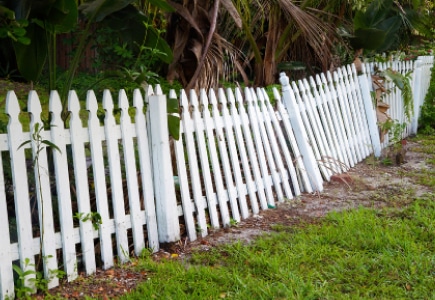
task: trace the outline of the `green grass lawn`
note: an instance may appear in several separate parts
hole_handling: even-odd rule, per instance
[[[189,262],[174,261],[156,262],[150,258],[140,259],[138,268],[149,273],[150,279],[141,285],[132,293],[126,295],[121,299],[433,299],[435,295],[435,211],[434,194],[428,194],[402,209],[384,209],[380,211],[364,208],[347,212],[329,214],[320,224],[306,226],[299,228],[277,227],[276,232],[261,238],[251,245],[234,244],[212,249],[208,252],[197,252]]]

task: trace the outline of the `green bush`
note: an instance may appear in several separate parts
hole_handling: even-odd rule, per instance
[[[432,68],[430,85],[426,95],[424,103],[421,109],[421,115],[419,121],[419,125],[425,132],[429,133],[435,131],[435,67]]]

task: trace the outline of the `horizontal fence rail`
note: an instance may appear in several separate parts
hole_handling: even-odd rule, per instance
[[[41,119],[42,107],[36,92],[30,92],[27,103],[27,112],[30,116],[29,130],[25,130],[21,122],[23,114],[14,91],[7,94],[6,110],[9,120],[6,133],[0,134],[0,229],[0,299],[14,296],[14,265],[27,274],[24,285],[35,291],[34,280],[38,271],[48,280],[48,289],[59,285],[58,270],[63,270],[68,281],[76,280],[79,270],[91,275],[98,268],[112,268],[116,259],[122,263],[147,248],[157,252],[160,243],[175,242],[183,238],[194,240],[208,235],[211,230],[227,226],[307,192],[322,192],[325,181],[329,181],[332,175],[344,172],[370,155],[380,156],[382,148],[387,147],[391,140],[381,143],[374,102],[371,95],[372,86],[371,73],[375,68],[383,70],[389,68],[410,76],[413,88],[414,114],[410,120],[405,119],[400,91],[387,80],[386,85],[391,92],[385,95],[391,118],[407,124],[404,136],[417,132],[418,118],[429,84],[433,57],[420,57],[414,62],[364,65],[360,75],[352,65],[294,82],[282,72],[280,79],[282,90],[267,91],[263,88],[227,89],[171,92],[166,97],[159,87],[148,89],[144,95],[137,89],[130,100],[122,89],[115,103],[108,90],[99,101],[91,90],[82,103],[74,91],[69,92],[67,107],[70,117],[65,121],[61,118],[63,109],[58,93],[52,91],[49,101],[50,124]],[[180,139],[169,138],[166,98],[178,100],[180,124]]]

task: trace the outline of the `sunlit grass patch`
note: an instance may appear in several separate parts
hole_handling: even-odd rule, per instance
[[[384,209],[379,211],[365,208],[344,212],[330,213],[321,223],[292,228],[288,230],[280,226],[277,232],[266,235],[249,245],[237,243],[195,253],[190,261],[168,261],[160,263],[147,258],[140,263],[140,268],[145,269],[150,275],[150,280],[143,284],[133,293],[124,297],[124,299],[258,299],[322,299],[365,298],[390,299],[407,298],[429,299],[435,292],[435,260],[433,254],[435,250],[435,205],[432,193],[427,195],[400,209]]]

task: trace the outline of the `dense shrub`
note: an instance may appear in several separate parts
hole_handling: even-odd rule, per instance
[[[421,115],[419,121],[419,125],[424,132],[429,133],[435,133],[435,67],[432,68],[430,85],[426,95],[424,103],[421,109]]]

